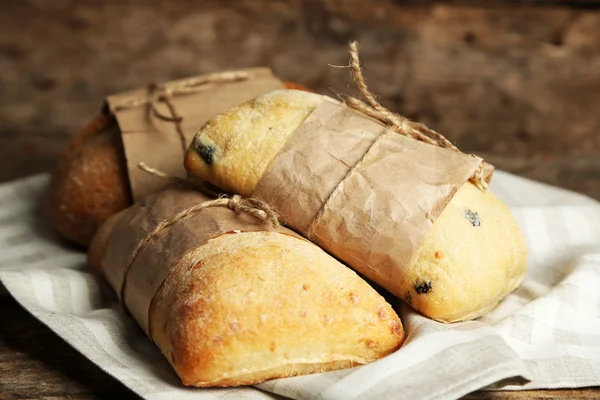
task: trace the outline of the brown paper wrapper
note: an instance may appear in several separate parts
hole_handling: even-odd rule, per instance
[[[339,103],[328,100],[319,105],[293,135],[258,183],[254,196],[271,204],[279,213],[286,224],[313,241],[357,271],[396,295],[399,291],[399,284],[416,251],[422,243],[429,229],[460,187],[470,178],[484,161],[480,158],[427,144],[391,131],[379,122]],[[491,179],[492,167],[485,168],[486,180]]]
[[[119,219],[111,234],[102,264],[104,275],[118,295],[122,303],[142,328],[149,336],[148,314],[151,301],[173,266],[193,251],[211,239],[223,234],[258,231],[276,231],[297,237],[299,236],[284,227],[274,229],[270,223],[244,213],[239,213],[224,207],[212,207],[203,209],[184,218],[164,229],[142,248],[128,269],[131,255],[137,246],[141,242],[163,221],[190,207],[210,199],[206,196],[193,190],[177,188],[170,188],[145,198],[119,215]]]
[[[109,96],[106,101],[110,112],[114,114],[121,130],[133,198],[137,200],[159,189],[162,185],[161,181],[140,170],[138,166],[139,162],[143,162],[172,176],[186,177],[183,165],[183,155],[180,137],[173,122],[162,120],[150,113],[147,104],[119,111],[118,106],[133,100],[147,97],[148,93],[147,89],[140,89]],[[202,86],[200,92],[176,95],[169,98],[182,120],[182,127],[188,146],[199,128],[216,115],[224,112],[235,106],[268,92],[283,88],[282,82],[274,76],[270,68],[253,68],[242,70],[250,75],[246,80],[231,82],[209,83]],[[162,84],[164,88],[176,88],[184,81],[204,77],[201,76],[172,81]],[[166,104],[158,102],[154,105],[164,115],[171,115]]]

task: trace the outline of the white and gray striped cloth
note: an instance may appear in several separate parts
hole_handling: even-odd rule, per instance
[[[196,389],[183,387],[158,350],[127,315],[120,310],[107,286],[86,268],[84,254],[61,245],[49,228],[43,224],[40,214],[40,202],[48,181],[46,174],[0,186],[0,279],[12,296],[37,318],[93,362],[144,398],[153,399],[211,399],[218,398],[251,399],[288,397],[298,399],[454,399],[478,389],[494,390],[501,389],[568,388],[600,385],[600,203],[583,196],[523,179],[497,171],[492,188],[496,194],[510,205],[523,228],[530,248],[530,262],[526,281],[491,313],[477,321],[447,325],[431,321],[400,305],[398,309],[408,334],[406,343],[396,353],[367,366],[328,373],[276,380],[253,387],[226,389]]]

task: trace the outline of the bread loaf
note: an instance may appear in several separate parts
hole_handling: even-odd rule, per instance
[[[63,237],[82,246],[87,246],[98,227],[110,216],[132,204],[132,198],[125,156],[119,128],[113,117],[101,115],[95,118],[78,133],[74,135],[60,159],[57,168],[54,172],[48,193],[47,206],[50,222]],[[299,90],[310,91],[306,87],[290,82],[284,82],[284,87]]]
[[[395,294],[427,316],[440,321],[449,322],[475,318],[490,310],[504,297],[518,286],[523,278],[527,262],[526,247],[523,235],[508,208],[489,191],[482,192],[467,182],[459,190],[433,224],[410,262],[401,268],[405,272],[393,286],[397,288]],[[217,116],[200,129],[186,154],[185,166],[190,175],[210,182],[230,192],[248,196],[253,195],[263,174],[299,127],[325,97],[317,94],[288,90],[269,93]],[[352,251],[354,244],[351,240],[333,245],[328,239],[316,242],[336,256],[366,275],[379,265],[372,266],[355,254],[347,257],[335,250],[341,247]],[[363,194],[373,199],[369,204],[376,204],[377,193]],[[381,263],[395,262],[382,256]],[[369,277],[377,282],[377,271]],[[395,241],[410,240],[399,236]],[[311,161],[303,164],[310,170]],[[292,225],[294,229],[301,231],[301,227]]]
[[[53,175],[47,195],[47,208],[50,221],[58,232],[67,239],[82,246],[87,246],[98,228],[106,219],[130,205],[132,201],[127,174],[125,158],[119,130],[115,120],[108,116],[98,116],[74,136],[63,154]]]
[[[224,208],[205,208],[182,219],[155,235],[129,264],[131,253],[157,226],[183,210],[207,200],[202,194],[181,189],[169,189],[145,199],[108,220],[99,231],[89,249],[88,258],[90,264],[105,276],[126,307],[173,367],[186,386],[230,386],[254,384],[270,379],[351,367],[371,362],[396,350],[405,338],[402,324],[392,307],[360,277],[315,245],[284,228],[271,229],[258,219]]]

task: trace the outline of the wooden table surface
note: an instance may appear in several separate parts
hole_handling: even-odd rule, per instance
[[[70,135],[98,112],[103,96],[154,82],[222,69],[270,64],[280,77],[306,85],[325,94],[329,87],[345,88],[348,75],[328,66],[347,63],[346,45],[351,38],[360,40],[370,86],[386,106],[440,130],[467,152],[475,152],[502,170],[581,192],[600,200],[600,115],[596,107],[600,98],[600,34],[599,1],[530,0],[516,1],[362,1],[306,0],[291,2],[268,0],[244,0],[225,6],[215,0],[201,2],[149,0],[142,2],[80,2],[73,0],[54,2],[7,0],[0,3],[0,105],[0,182],[51,169]],[[68,399],[137,398],[131,392],[61,340],[28,313],[0,287],[0,399]],[[578,390],[544,390],[524,392],[474,392],[466,399],[600,399],[600,388]]]

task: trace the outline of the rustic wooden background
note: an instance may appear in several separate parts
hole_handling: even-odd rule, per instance
[[[146,1],[2,0],[0,14],[0,161],[0,180],[51,169],[69,137],[97,112],[105,95],[158,81],[222,69],[262,65],[271,66],[279,76],[301,83],[323,93],[348,92],[349,71],[328,66],[347,64],[347,42],[352,39],[360,41],[368,82],[384,104],[398,112],[425,123],[448,136],[465,151],[482,154],[499,167],[526,176],[578,190],[600,199],[600,9],[597,1],[449,1],[322,0],[172,1],[150,0]]]
[[[463,150],[483,155],[499,168],[556,185],[574,189],[600,199],[600,5],[599,1],[523,0],[501,1],[271,0],[223,1],[113,0],[1,0],[0,11],[0,182],[51,169],[70,136],[98,112],[105,95],[154,82],[224,69],[263,65],[271,66],[280,77],[301,83],[323,93],[351,92],[348,70],[328,66],[347,64],[347,43],[354,38],[360,42],[368,83],[384,104],[445,134]],[[61,341],[6,296],[0,299],[3,322],[0,326],[0,399],[33,398],[55,399],[124,396],[126,390]],[[468,398],[600,398],[598,390],[477,394]]]

